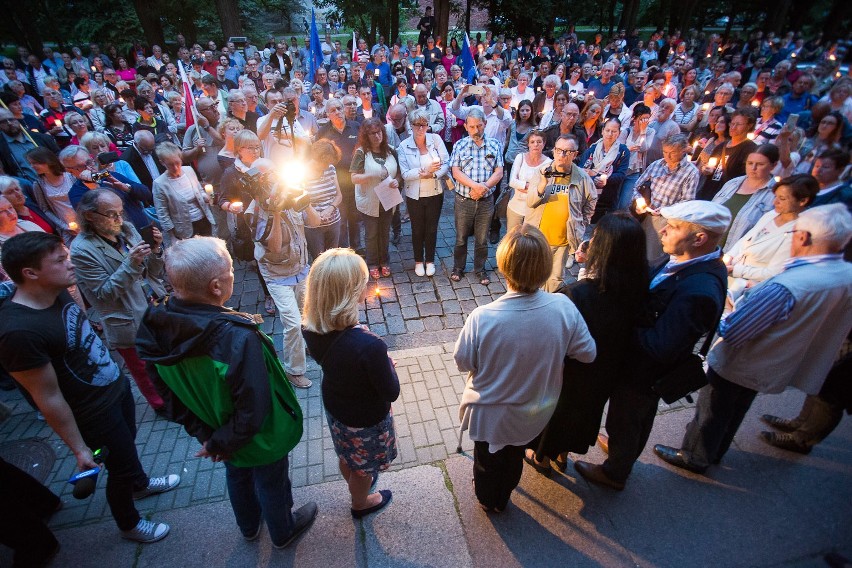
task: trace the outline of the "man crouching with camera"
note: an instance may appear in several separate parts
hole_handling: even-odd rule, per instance
[[[319,215],[310,204],[310,199],[304,191],[281,181],[277,184],[265,183],[267,191],[251,191],[255,198],[245,212],[249,225],[252,229],[255,242],[254,254],[261,274],[277,307],[283,328],[283,365],[289,380],[294,387],[308,389],[312,383],[304,376],[306,368],[306,352],[301,330],[301,320],[300,309],[303,301],[305,281],[309,272],[307,245],[303,228],[320,226],[322,222]]]

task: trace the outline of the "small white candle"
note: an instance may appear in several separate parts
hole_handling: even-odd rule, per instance
[[[702,108],[703,111],[706,111],[710,109],[710,103],[704,103],[701,108]]]
[[[732,260],[730,255],[726,254],[722,257],[724,264],[729,265],[731,261]]]
[[[204,187],[205,192],[209,195],[212,195],[213,193],[213,188],[212,184],[206,184]]]
[[[712,168],[716,167],[718,163],[718,158],[714,157],[710,157],[708,161],[707,165]]]
[[[603,184],[606,184],[608,179],[608,176],[605,174],[600,174],[598,177]]]
[[[237,209],[241,210],[243,206],[243,203],[240,201],[235,201],[231,203],[231,208],[233,209]]]
[[[751,101],[751,105],[755,107],[759,107],[761,102],[756,99],[754,99]]]
[[[746,136],[748,140],[754,140],[756,136],[755,136],[754,132],[748,132]]]
[[[56,127],[60,127],[62,126],[62,122],[58,119],[56,119],[55,118],[54,123]]]
[[[640,213],[644,212],[647,208],[647,204],[645,199],[641,196],[637,198],[635,202],[636,206],[636,210],[639,214]]]
[[[72,221],[68,223],[68,226],[69,230],[73,231],[77,231],[78,229],[78,225],[76,222]]]

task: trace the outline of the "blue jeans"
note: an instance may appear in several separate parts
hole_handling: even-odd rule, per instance
[[[312,260],[316,259],[322,252],[329,249],[338,247],[340,232],[340,220],[332,224],[315,228],[305,227],[305,236],[309,253]]]
[[[494,209],[494,199],[492,195],[479,200],[468,199],[456,193],[455,197],[454,210],[456,237],[454,252],[454,263],[453,270],[464,271],[467,256],[468,238],[473,234],[475,243],[474,254],[474,273],[483,272],[488,253],[488,233]]]
[[[141,519],[133,500],[133,492],[147,487],[149,480],[140,463],[135,443],[136,430],[135,403],[127,382],[126,391],[121,399],[98,415],[96,419],[84,424],[78,424],[79,429],[85,443],[93,451],[104,447],[108,448],[108,455],[104,461],[107,472],[106,497],[112,515],[120,530],[132,530]],[[120,380],[127,381],[123,376]]]
[[[339,246],[352,248],[353,250],[357,250],[361,248],[360,221],[360,214],[357,209],[354,192],[354,188],[348,191],[343,191],[343,198],[339,208],[341,214],[341,218],[339,232]]]
[[[225,461],[226,477],[229,497],[239,528],[244,536],[254,535],[258,529],[262,518],[266,522],[273,544],[282,544],[293,533],[294,523],[292,512],[293,501],[290,481],[288,475],[288,457],[286,455],[281,459],[266,465],[251,467],[236,467]]]
[[[620,189],[616,205],[616,210],[627,210],[632,200],[632,196],[635,185],[641,174],[642,173],[636,172],[637,173],[628,174],[625,178]]]

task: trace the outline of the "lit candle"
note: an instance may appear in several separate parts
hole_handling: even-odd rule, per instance
[[[120,103],[120,104],[124,104],[125,102],[123,98],[124,97],[119,97],[119,99],[118,99]]]
[[[730,255],[726,254],[722,257],[723,262],[727,265],[730,264],[731,260],[732,260]]]
[[[790,54],[791,58],[796,58],[796,53],[794,52]]]
[[[833,54],[832,53],[829,57],[829,60],[834,61],[836,60],[836,56]]]
[[[96,71],[96,67],[93,65],[92,64],[91,69],[94,73]]]
[[[781,177],[776,175],[775,177],[774,175],[774,180],[776,184],[780,182],[782,178]]]
[[[235,201],[231,203],[231,208],[233,209],[237,209],[242,210],[243,204],[241,201]]]
[[[380,287],[377,285],[375,289],[375,296],[378,297],[381,295]]]
[[[759,107],[761,102],[756,99],[754,99],[751,101],[751,105],[754,107]]]
[[[712,157],[708,159],[708,161],[707,165],[712,168],[716,167],[718,163],[718,158],[714,157]]]
[[[377,79],[378,78],[380,74],[380,71],[377,67],[374,71],[374,75]]]
[[[68,226],[69,230],[74,231],[76,232],[78,229],[78,225],[76,222],[72,221],[68,223]]]
[[[56,127],[61,127],[62,125],[62,124],[61,120],[55,118],[54,123]]]
[[[635,201],[637,213],[641,213],[645,211],[647,208],[647,204],[644,198],[645,197],[640,196]]]
[[[754,140],[756,136],[755,136],[754,132],[748,132],[746,136],[748,140]]]
[[[212,184],[206,184],[204,187],[205,192],[209,195],[212,195],[213,193],[213,188]]]
[[[598,177],[603,184],[606,184],[608,179],[608,176],[605,174],[600,174]]]

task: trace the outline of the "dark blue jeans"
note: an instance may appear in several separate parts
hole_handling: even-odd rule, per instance
[[[294,524],[292,512],[293,501],[290,481],[288,475],[288,457],[286,455],[281,459],[266,465],[251,467],[236,467],[225,461],[226,478],[230,501],[239,527],[243,535],[250,536],[256,533],[262,518],[266,522],[273,545],[279,545],[292,535]]]
[[[120,530],[129,530],[134,528],[141,518],[133,502],[133,492],[147,487],[149,480],[140,463],[135,443],[136,430],[135,405],[127,380],[122,377],[126,384],[126,390],[121,400],[106,410],[90,423],[78,425],[84,442],[93,451],[104,447],[108,448],[108,455],[104,462],[107,470],[106,498],[113,516]]]
[[[352,248],[353,250],[357,250],[361,248],[360,223],[360,214],[357,209],[354,192],[354,188],[349,191],[343,191],[343,198],[339,207],[341,215],[339,234],[339,246]]]
[[[454,211],[456,238],[454,250],[454,263],[453,270],[464,271],[466,264],[468,245],[468,239],[472,234],[475,243],[473,268],[475,273],[483,271],[488,254],[488,233],[494,208],[494,200],[492,195],[479,200],[468,199],[456,193],[455,198]]]
[[[326,226],[312,228],[310,227],[305,227],[305,235],[310,256],[312,260],[316,259],[322,252],[329,249],[338,247],[340,232],[340,220],[334,223]]]

